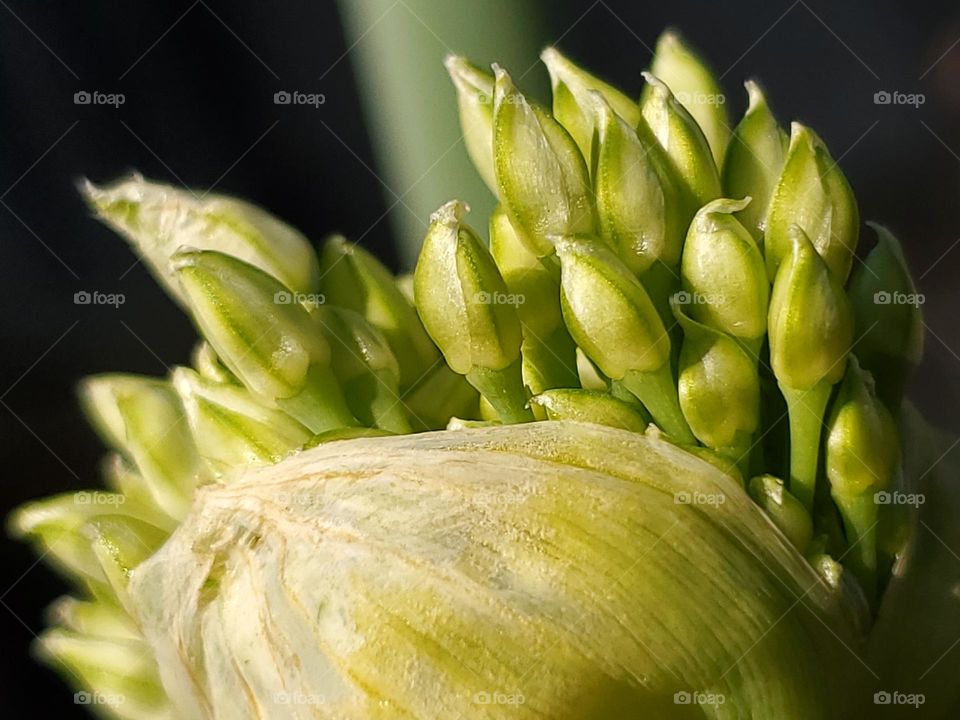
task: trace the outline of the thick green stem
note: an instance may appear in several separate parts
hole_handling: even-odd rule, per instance
[[[677,388],[669,363],[664,363],[657,371],[643,373],[636,371],[628,372],[620,382],[641,401],[657,425],[676,442],[696,445],[697,441],[690,429],[682,413],[679,403]]]
[[[529,422],[535,419],[532,411],[528,405],[528,400],[521,373],[521,361],[518,360],[505,368],[497,370],[477,368],[467,373],[466,378],[494,408],[503,424]]]
[[[372,396],[369,403],[373,421],[377,428],[400,434],[410,433],[412,430],[403,405],[394,389],[386,380],[374,374],[372,381],[373,385]]]
[[[877,546],[877,527],[878,508],[872,491],[852,496],[833,493],[833,498],[841,514],[850,548],[848,552],[843,558],[843,562],[848,565],[859,581],[866,596],[871,603],[875,602],[876,592]]]
[[[808,390],[797,390],[780,384],[780,389],[787,403],[789,419],[790,437],[790,492],[801,501],[808,511],[813,510],[819,458],[820,442],[823,426],[823,419],[832,388],[832,384],[822,381]]]
[[[349,409],[340,388],[339,382],[328,366],[313,364],[309,369],[305,385],[299,394],[288,398],[280,398],[276,400],[278,406],[292,417],[300,422],[312,432],[316,434],[339,428],[357,426],[358,422]]]

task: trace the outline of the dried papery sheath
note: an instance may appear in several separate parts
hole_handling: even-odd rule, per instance
[[[137,174],[108,186],[99,187],[88,181],[82,182],[81,191],[97,217],[121,234],[132,244],[173,298],[183,303],[183,298],[170,259],[181,246],[217,251],[240,259],[268,273],[294,292],[307,293],[316,292],[319,279],[317,260],[308,240],[300,232],[253,204],[231,197],[190,191],[147,181]]]

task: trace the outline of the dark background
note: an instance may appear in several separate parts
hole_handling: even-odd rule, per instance
[[[361,161],[375,167],[349,55],[343,35],[335,3],[306,2],[56,2],[0,0],[0,293],[3,302],[0,368],[0,459],[3,513],[29,498],[96,485],[101,447],[78,411],[72,389],[80,376],[112,369],[162,375],[168,366],[186,361],[195,336],[188,322],[156,286],[122,241],[90,218],[72,185],[82,175],[103,182],[135,168],[152,178],[247,196],[289,220],[316,241],[332,230],[343,231],[395,266],[394,236],[386,219],[382,186]],[[927,353],[913,395],[927,413],[952,430],[960,429],[957,401],[960,342],[954,286],[960,267],[960,253],[951,252],[960,235],[960,13],[955,2],[667,2],[589,1],[544,3],[543,22],[530,30],[540,45],[553,42],[600,74],[635,92],[657,36],[666,25],[677,25],[723,75],[734,118],[743,111],[742,80],[755,74],[762,79],[781,123],[798,117],[821,132],[858,194],[862,217],[888,223],[900,236],[926,299]],[[63,683],[26,656],[29,643],[42,627],[45,604],[68,589],[23,546],[3,540],[0,592],[2,706],[6,717],[60,717],[80,715]],[[284,86],[327,95],[321,117],[348,147],[323,130],[313,109],[275,107],[271,94]],[[125,293],[127,302],[119,309],[73,305],[73,293],[83,289]],[[73,94],[82,89],[125,93],[121,108],[74,105]],[[927,101],[919,108],[874,105],[877,90],[923,93]],[[865,229],[863,246],[874,242]],[[453,92],[437,102],[453,103]]]

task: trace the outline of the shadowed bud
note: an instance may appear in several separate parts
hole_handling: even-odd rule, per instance
[[[788,492],[782,480],[771,475],[762,475],[751,479],[749,485],[749,494],[801,554],[805,552],[812,538],[813,528],[811,517],[801,502]]]
[[[612,86],[584,70],[565,57],[556,48],[548,47],[541,54],[541,59],[547,67],[552,84],[553,115],[572,136],[590,167],[594,167],[592,163],[596,115],[591,93],[598,92],[618,116],[632,128],[640,122],[641,116],[637,103]]]
[[[760,389],[757,362],[736,340],[721,332],[695,321],[685,314],[688,309],[674,299],[671,303],[674,314],[684,333],[679,359],[678,390],[680,406],[693,434],[705,445],[733,459],[738,465],[745,466],[749,455],[751,437],[758,427],[760,412]]]
[[[171,385],[164,381],[130,375],[101,375],[84,379],[80,389],[80,398],[86,412],[106,442],[132,461],[145,481],[145,488],[153,503],[172,518],[180,518],[186,511],[195,488],[208,480],[183,413],[183,408]]]
[[[423,327],[411,300],[405,297],[390,271],[376,258],[358,245],[349,243],[343,236],[335,235],[328,239],[324,246],[320,260],[323,294],[327,303],[359,313],[384,335],[399,365],[400,373],[400,386],[405,388],[416,382],[438,359],[438,352]]]
[[[645,432],[648,424],[644,417],[628,403],[618,399],[605,392],[575,388],[551,389],[533,397],[530,402],[545,409],[547,418],[551,420],[571,420],[615,427],[640,433]]]
[[[768,325],[771,363],[778,382],[791,388],[805,390],[821,382],[833,384],[842,379],[846,359],[854,339],[853,318],[848,300],[837,278],[828,268],[802,230],[794,225],[791,232],[792,242],[791,251],[778,270],[770,300]]]
[[[698,124],[709,144],[717,167],[721,166],[730,136],[730,122],[726,111],[725,96],[714,74],[702,59],[684,41],[676,31],[668,30],[662,34],[658,40],[650,69],[650,73],[665,83]]]
[[[332,306],[320,306],[313,309],[312,316],[322,327],[331,349],[333,371],[340,383],[351,411],[364,425],[371,425],[393,432],[401,433],[410,432],[399,394],[399,365],[383,335],[359,313]]]
[[[629,124],[598,94],[593,94],[599,145],[594,179],[599,223],[602,237],[614,248],[621,259],[638,276],[646,271],[658,260],[671,267],[679,262],[684,235],[690,220],[690,207],[683,182],[645,123]]]
[[[753,202],[738,212],[738,218],[759,243],[762,239],[766,225],[768,209],[772,195],[781,174],[789,142],[789,138],[776,121],[758,84],[752,80],[745,83],[749,99],[748,109],[734,131],[724,159],[722,178],[723,190],[730,197],[751,197]]]
[[[751,198],[741,200],[721,199],[710,202],[699,211],[690,226],[683,249],[681,276],[684,292],[677,295],[676,299],[686,301],[688,315],[698,322],[737,338],[759,341],[766,332],[769,288],[763,257],[755,241],[734,214],[747,207]]]
[[[702,131],[692,116],[676,98],[666,84],[650,73],[643,73],[647,84],[641,102],[642,114],[651,131],[672,162],[694,198],[696,208],[721,195],[719,173],[708,142]]]
[[[498,194],[493,157],[493,117],[494,77],[471,63],[464,57],[449,54],[445,59],[444,64],[456,89],[460,123],[466,148],[475,167],[483,180],[494,194]]]
[[[921,308],[925,297],[918,293],[904,257],[900,244],[890,231],[878,224],[868,223],[877,233],[878,243],[853,273],[848,292],[853,309],[858,340],[857,355],[863,366],[876,378],[878,392],[892,410],[899,406],[906,378],[911,368],[919,363],[922,356],[924,327]]]
[[[773,192],[768,211],[764,247],[769,278],[773,279],[780,264],[790,252],[792,242],[790,227],[797,224],[801,227],[838,281],[843,284],[849,275],[859,235],[859,213],[854,195],[845,177],[823,142],[813,131],[798,122],[791,125],[791,138],[781,175]]]
[[[127,239],[147,263],[151,271],[176,301],[185,303],[171,263],[172,257],[180,247],[215,251],[238,258],[266,272],[294,292],[309,293],[316,291],[319,280],[318,262],[309,241],[298,231],[259,207],[241,200],[221,195],[197,194],[191,191],[146,181],[138,174],[100,188],[86,180],[81,187],[82,193],[99,218]]]
[[[876,588],[878,503],[875,494],[890,486],[899,464],[899,439],[894,420],[885,406],[877,397],[872,377],[862,369],[854,356],[848,361],[846,374],[834,401],[828,422],[825,449],[825,465],[832,496],[843,518],[845,531],[851,548],[847,561],[859,580],[868,598],[874,600]]]
[[[272,464],[284,458],[309,440],[311,432],[278,409],[266,407],[241,386],[216,383],[187,368],[178,368],[173,371],[172,381],[184,405],[189,425],[201,456],[208,461],[217,474],[236,466]]]
[[[195,322],[223,363],[255,394],[268,403],[274,402],[314,433],[355,424],[330,369],[330,348],[306,309],[290,291],[266,273],[237,259],[216,252],[180,251],[174,258],[174,267]]]
[[[544,338],[562,323],[559,299],[559,273],[555,260],[537,257],[519,235],[502,206],[498,206],[491,215],[489,228],[490,236],[490,251],[502,276],[508,291],[518,301],[515,305],[522,323],[531,333]]]
[[[538,256],[552,255],[554,239],[563,236],[589,235],[596,233],[592,193],[587,168],[576,144],[564,128],[543,108],[530,104],[516,88],[507,72],[495,66],[496,77],[494,111],[494,157],[499,195],[510,218]]]

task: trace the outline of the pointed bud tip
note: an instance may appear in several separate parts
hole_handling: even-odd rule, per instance
[[[439,224],[450,227],[454,227],[459,226],[470,211],[469,205],[465,202],[456,199],[447,202],[430,215],[430,224]]]

